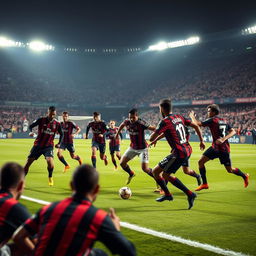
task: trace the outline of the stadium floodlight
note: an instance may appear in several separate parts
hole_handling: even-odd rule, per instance
[[[148,50],[151,51],[160,51],[164,50],[168,48],[168,44],[165,42],[160,42],[157,44],[149,46]]]
[[[255,26],[249,27],[245,29],[242,30],[242,34],[245,35],[256,34],[256,24]]]
[[[51,45],[45,44],[44,42],[38,41],[33,41],[29,43],[28,44],[28,45],[31,50],[40,52],[41,51],[53,51],[54,49],[55,48]]]
[[[0,37],[0,47],[14,47],[15,46],[15,42],[14,41],[9,39],[5,37]]]

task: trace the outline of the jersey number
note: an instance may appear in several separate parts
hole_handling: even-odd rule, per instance
[[[219,128],[222,134],[222,137],[225,137],[226,133],[226,125],[220,125]]]
[[[179,133],[180,139],[181,139],[180,142],[182,144],[187,142],[186,137],[186,133],[183,125],[182,124],[178,124],[177,126],[176,124],[176,131],[180,132]]]

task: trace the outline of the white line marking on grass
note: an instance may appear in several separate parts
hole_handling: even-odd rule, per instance
[[[138,226],[139,225],[132,224],[125,222],[120,222],[121,226],[138,232],[150,235],[175,242],[181,243],[190,246],[198,248],[218,254],[228,256],[249,256],[248,254],[244,254],[240,252],[237,252],[220,248],[220,247],[210,245],[187,239],[185,239],[181,237],[172,235],[162,232],[157,231],[150,229]],[[25,196],[22,195],[21,198],[25,200],[31,201],[39,204],[46,205],[51,203],[49,202]]]

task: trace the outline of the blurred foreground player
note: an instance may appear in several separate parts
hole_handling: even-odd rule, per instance
[[[172,176],[183,164],[187,162],[192,152],[192,148],[187,140],[185,129],[186,126],[190,126],[194,128],[199,137],[200,141],[200,148],[203,149],[205,148],[201,132],[198,126],[193,123],[188,119],[185,118],[181,115],[172,113],[172,105],[169,99],[160,100],[159,107],[161,113],[164,118],[158,125],[155,132],[152,133],[150,137],[150,141],[153,141],[164,136],[172,149],[171,154],[164,158],[153,170],[153,174],[156,180],[165,194],[159,198],[156,199],[156,201],[161,202],[167,200],[171,201],[173,198],[169,190],[166,185],[166,181],[170,182],[179,189],[183,191],[187,196],[188,201],[189,205],[188,210],[193,206],[196,196],[197,195],[190,190],[176,177]]]
[[[54,168],[53,154],[54,138],[56,133],[59,133],[60,137],[58,142],[57,147],[62,143],[63,134],[60,123],[55,119],[56,114],[56,110],[54,106],[49,106],[48,113],[46,117],[42,117],[33,122],[29,127],[30,131],[29,135],[32,137],[34,136],[34,132],[31,130],[38,125],[38,130],[37,137],[31,150],[26,163],[24,167],[25,174],[27,174],[29,170],[30,165],[42,155],[44,155],[47,163],[48,177],[48,182],[49,186],[53,186],[53,180],[52,176]]]
[[[114,125],[116,124],[114,120],[111,120],[109,123],[109,128],[107,134],[106,132],[106,137],[109,138],[109,149],[112,161],[115,167],[115,169],[117,169],[117,165],[115,157],[115,154],[119,161],[121,159],[120,148],[120,142],[122,139],[122,134],[121,132],[117,138],[115,136],[119,128]]]
[[[131,180],[135,175],[134,171],[132,171],[127,163],[131,160],[136,156],[139,156],[141,160],[141,166],[142,170],[150,176],[153,177],[152,170],[148,165],[149,161],[148,147],[147,143],[145,139],[145,130],[149,130],[154,131],[155,127],[150,125],[143,120],[139,118],[137,109],[130,109],[128,119],[124,120],[119,127],[116,136],[117,139],[124,126],[128,130],[131,142],[129,147],[122,156],[120,164],[123,170],[129,174],[129,176],[126,184],[129,184]]]
[[[93,118],[94,120],[89,123],[86,130],[86,139],[88,139],[88,134],[90,129],[92,129],[93,136],[92,141],[92,148],[91,146],[92,151],[91,162],[92,160],[92,164],[96,169],[96,153],[98,149],[100,152],[100,159],[104,161],[105,165],[107,165],[108,164],[107,157],[105,154],[106,145],[105,138],[105,134],[107,131],[107,127],[104,121],[102,120],[101,119],[101,114],[98,112],[94,112],[93,114]]]
[[[71,187],[74,192],[72,196],[61,201],[53,203],[44,207],[36,214],[25,222],[23,226],[18,229],[14,236],[14,240],[25,255],[32,253],[37,256],[46,255],[66,255],[70,256],[77,255],[103,256],[107,255],[104,251],[97,249],[92,249],[95,242],[100,241],[105,244],[112,253],[125,256],[132,256],[136,255],[135,248],[132,243],[125,238],[120,231],[120,222],[113,209],[110,209],[110,214],[93,206],[91,203],[95,201],[99,191],[99,175],[95,168],[89,165],[81,165],[74,171],[71,183]],[[37,235],[37,242],[35,245],[29,238],[34,235]],[[29,243],[24,243],[29,240]]]
[[[202,156],[198,163],[200,172],[203,182],[204,183],[195,190],[199,191],[203,189],[208,189],[209,187],[207,182],[206,173],[205,163],[216,158],[219,158],[221,164],[223,164],[228,172],[242,177],[244,181],[244,187],[248,187],[249,178],[249,174],[243,173],[240,169],[232,167],[231,163],[230,154],[230,146],[228,140],[231,137],[236,134],[235,130],[222,118],[218,117],[220,110],[218,105],[212,104],[207,107],[207,111],[208,119],[202,122],[197,120],[193,111],[191,111],[190,116],[192,120],[200,126],[205,127],[209,127],[213,138],[212,146],[205,151]]]
[[[0,171],[0,255],[6,255],[4,256],[13,255],[19,255],[16,247],[12,244],[6,244],[11,238],[15,230],[24,222],[31,216],[28,212],[18,201],[23,191],[24,185],[24,178],[25,174],[22,166],[14,162],[11,162],[4,164]]]
[[[64,158],[62,154],[62,152],[66,149],[69,151],[71,158],[77,160],[81,166],[82,162],[81,158],[77,155],[75,155],[75,149],[73,144],[73,140],[74,136],[78,134],[81,130],[74,122],[69,121],[69,116],[68,112],[64,111],[62,114],[63,122],[61,122],[61,126],[63,133],[63,139],[60,145],[55,145],[59,148],[58,149],[57,155],[59,159],[65,166],[63,172],[66,172],[70,167]],[[75,134],[74,132],[73,134],[73,130],[76,130]]]

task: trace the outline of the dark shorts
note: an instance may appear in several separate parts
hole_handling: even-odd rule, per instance
[[[215,150],[213,147],[210,147],[202,154],[207,157],[211,160],[216,159],[214,158],[219,158],[221,164],[225,165],[226,166],[231,166],[231,164],[230,153],[228,152],[224,152]]]
[[[188,165],[188,161],[189,157],[183,158],[179,158],[172,154],[171,154],[167,156],[166,157],[158,163],[159,167],[163,169],[165,173],[176,173],[176,172],[182,165],[187,163]]]
[[[70,153],[74,153],[75,151],[74,145],[73,144],[61,143],[59,148],[64,150],[67,149]]]
[[[185,160],[184,161],[182,164],[182,166],[187,167],[189,167],[189,158],[191,157],[189,157]]]
[[[120,145],[117,145],[113,146],[109,145],[109,148],[110,154],[114,154],[116,152],[120,152]]]
[[[104,142],[104,144],[93,141],[92,142],[92,147],[96,147],[98,151],[99,149],[100,153],[104,154],[105,152],[106,145]]]
[[[45,157],[45,158],[48,157],[52,157],[52,159],[54,155],[53,152],[53,146],[43,147],[37,146],[33,146],[28,157],[29,158],[35,158],[36,160],[42,155],[46,156]]]

